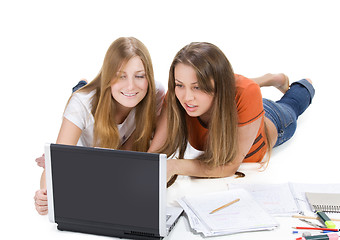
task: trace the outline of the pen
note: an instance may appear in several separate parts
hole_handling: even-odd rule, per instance
[[[241,200],[239,199],[235,199],[235,200],[220,207],[210,212],[209,214],[212,214],[220,210],[233,204]]]
[[[336,228],[336,226],[331,220],[325,213],[321,211],[317,211],[316,213],[318,216],[326,226],[328,228]]]
[[[310,231],[312,231],[312,233],[315,233],[314,231],[318,231],[316,233],[333,233],[333,231],[318,230],[311,230],[301,231],[295,230],[291,232],[293,233],[291,234],[298,234],[311,233]]]
[[[320,228],[306,227],[293,227],[294,229],[298,229],[313,230],[321,230],[328,231],[337,232],[340,230],[338,229],[324,228]]]
[[[305,219],[298,219],[301,221],[306,223],[312,227],[319,228],[324,228],[324,226],[323,225],[319,225],[311,222]]]

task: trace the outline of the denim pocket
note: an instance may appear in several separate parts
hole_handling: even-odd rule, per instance
[[[277,129],[278,137],[277,141],[275,145],[276,146],[277,146],[285,142],[290,139],[293,135],[296,129],[296,116],[294,112],[288,105],[280,103],[277,103],[270,100],[264,99],[263,102],[266,117],[270,119],[273,122]]]
[[[273,111],[275,111],[280,123],[280,127],[282,128],[286,128],[293,123],[295,119],[294,114],[294,113],[290,108],[289,110],[289,106],[281,104],[274,104],[273,107]]]

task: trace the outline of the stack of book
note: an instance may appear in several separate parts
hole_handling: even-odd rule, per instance
[[[197,232],[201,233],[205,236],[213,236],[231,234],[243,232],[266,230],[271,230],[277,228],[278,224],[271,215],[266,212],[253,198],[250,193],[243,189],[234,189],[236,190],[225,191],[193,196],[186,196],[179,200],[178,202],[185,211],[188,216],[191,227]],[[226,207],[220,207],[227,205]],[[227,204],[232,202],[232,204]]]

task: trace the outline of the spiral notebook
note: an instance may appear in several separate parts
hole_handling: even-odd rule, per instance
[[[306,192],[306,197],[313,211],[333,212],[340,213],[340,194],[336,193],[318,193]]]

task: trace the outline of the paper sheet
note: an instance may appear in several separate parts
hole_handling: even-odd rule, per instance
[[[263,208],[267,210],[268,213],[274,216],[290,216],[298,213],[301,211],[298,206],[294,198],[288,183],[281,184],[229,184],[229,189],[237,189],[241,188],[246,189]]]
[[[272,229],[278,226],[277,222],[253,199],[249,193],[242,189],[236,189],[238,190],[225,191],[196,196],[185,196],[179,203],[188,215],[190,224],[197,232],[201,232],[206,236],[210,236],[260,230],[267,230]],[[210,214],[211,211],[223,205],[236,199],[239,197],[240,201],[231,205],[212,214]]]

